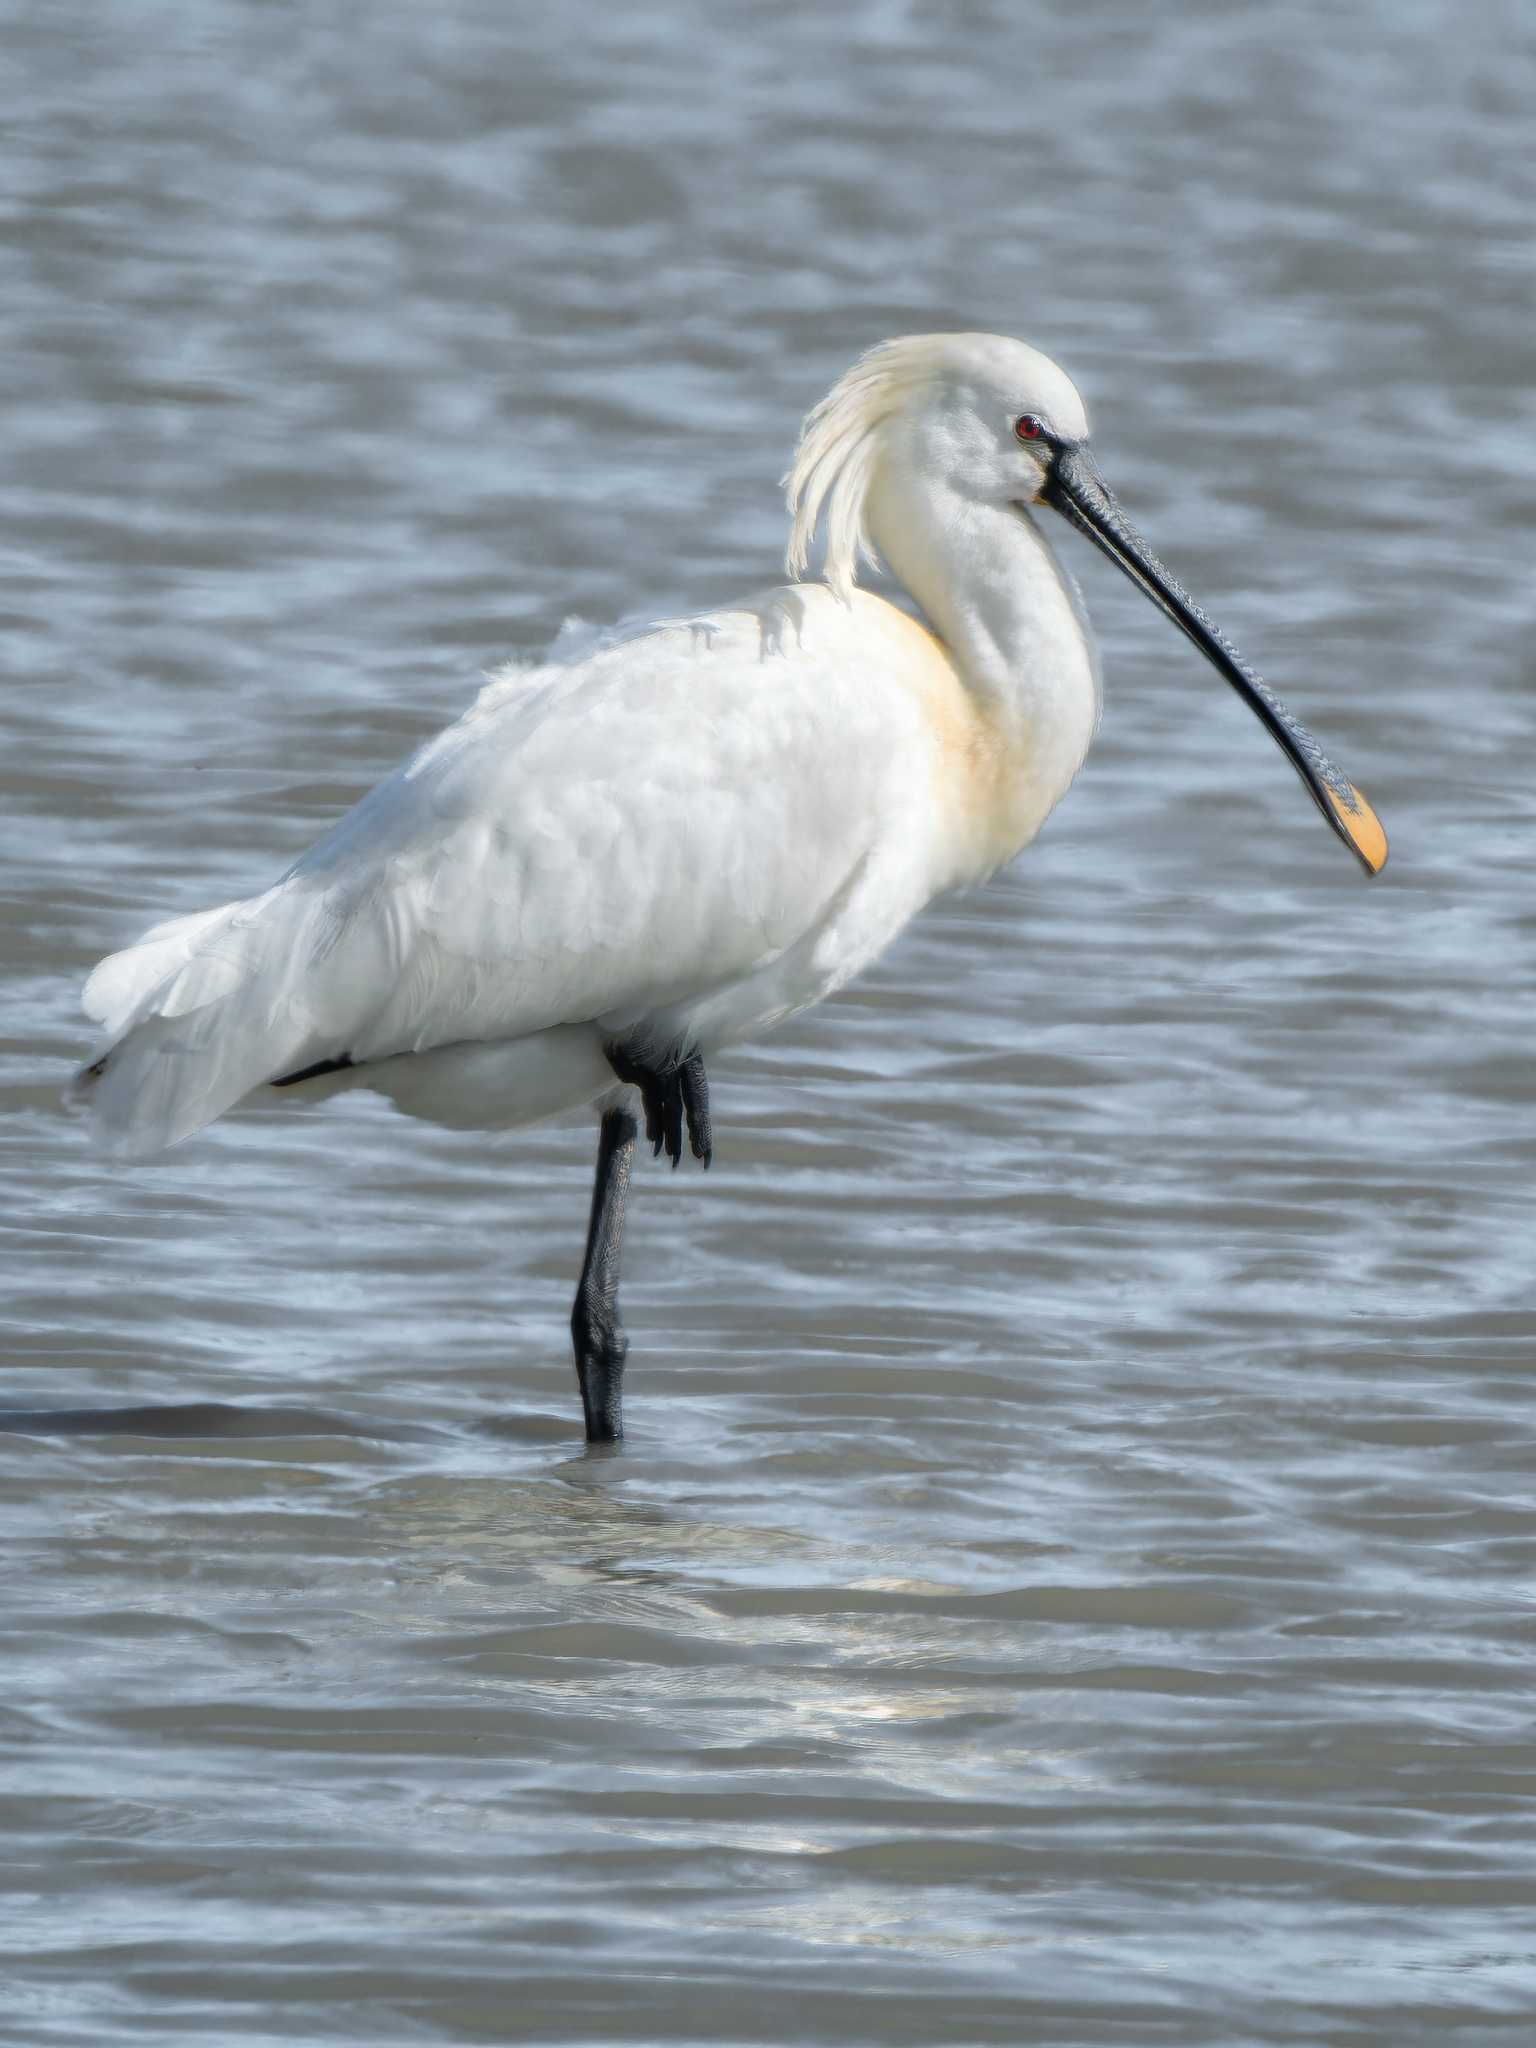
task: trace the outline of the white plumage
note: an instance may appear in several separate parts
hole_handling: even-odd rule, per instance
[[[1267,724],[1333,828],[1374,872],[1386,843],[1370,807],[1198,611],[1121,514],[1088,454],[1082,400],[1057,366],[1019,342],[965,334],[907,338],[872,349],[809,416],[789,479],[791,572],[804,572],[818,526],[826,533],[826,576],[494,679],[467,714],[376,788],[264,894],[158,927],[91,975],[85,1000],[105,1039],[79,1083],[103,1146],[128,1158],[173,1146],[262,1084],[375,1088],[412,1113],[467,1127],[518,1124],[591,1100],[603,1117],[587,1251],[571,1323],[589,1438],[619,1437],[625,1342],[617,1311],[620,1233],[637,1126],[629,1104],[638,1087],[656,1148],[711,1157],[705,1057],[824,997],[859,972],[936,893],[982,878],[1028,843],[1078,771],[1098,719],[1097,663],[1075,596],[1033,515],[1043,502],[1078,526],[1172,617]],[[921,616],[855,586],[864,559],[883,561]]]
[[[313,1086],[378,1085],[429,1115],[438,1084],[453,1121],[519,1122],[612,1090],[602,1045],[614,1039],[708,1051],[767,1027],[847,982],[933,894],[984,875],[1031,836],[1078,766],[1096,718],[1093,665],[1065,585],[1036,528],[1004,512],[1010,587],[1023,569],[1035,638],[1021,681],[1039,668],[1042,636],[1071,648],[1067,678],[1007,701],[967,686],[950,655],[901,609],[851,584],[856,554],[900,477],[892,423],[965,350],[966,338],[921,338],[873,352],[811,417],[791,482],[797,566],[829,499],[829,585],[788,585],[716,614],[639,633],[577,660],[498,675],[467,714],[368,795],[264,894],[161,927],[96,969],[84,998],[110,1049],[88,1092],[101,1144],[125,1157],[175,1145],[262,1083],[344,1055],[354,1067]],[[1076,712],[1057,744],[1029,745],[1038,696],[1051,708],[1070,693]],[[1077,406],[1062,374],[1019,344],[987,344],[1013,352],[1019,391],[1045,367]],[[430,1069],[402,1075],[399,1057],[435,1053]],[[485,1092],[477,1119],[464,1098],[467,1071]],[[909,536],[888,517],[897,555]]]

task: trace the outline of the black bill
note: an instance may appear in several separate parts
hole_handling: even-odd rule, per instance
[[[1119,508],[1086,448],[1080,444],[1061,447],[1053,462],[1043,494],[1045,501],[1069,520],[1125,572],[1194,643],[1264,723],[1287,756],[1329,824],[1371,875],[1381,871],[1388,851],[1385,833],[1369,803],[1329,759],[1315,739],[1243,660],[1155,556]]]

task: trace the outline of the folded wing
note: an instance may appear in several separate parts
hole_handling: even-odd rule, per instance
[[[794,632],[764,606],[645,634],[578,663],[513,673],[489,685],[471,711],[370,793],[265,894],[154,928],[138,945],[101,963],[86,986],[86,1010],[102,1025],[108,1049],[86,1073],[97,1134],[109,1151],[137,1156],[177,1143],[264,1081],[343,1054],[358,1062],[450,1043],[516,1038],[558,1023],[643,1017],[746,976],[806,936],[880,834],[896,827],[913,765],[890,694],[872,685],[868,634],[859,642],[866,673],[849,672],[846,625],[824,593],[796,592]]]

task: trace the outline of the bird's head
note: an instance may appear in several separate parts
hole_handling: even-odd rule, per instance
[[[1096,545],[1181,629],[1259,717],[1291,762],[1327,821],[1370,873],[1378,872],[1388,856],[1385,834],[1370,805],[1169,573],[1121,510],[1089,451],[1087,411],[1073,383],[1051,359],[1015,339],[982,334],[908,336],[879,344],[860,358],[807,417],[786,486],[793,524],[786,563],[792,575],[804,574],[818,525],[825,521],[827,583],[845,600],[850,596],[861,560],[878,561],[868,522],[872,503],[890,491],[939,490],[965,501],[994,504],[1026,518],[1037,503],[1051,506]]]

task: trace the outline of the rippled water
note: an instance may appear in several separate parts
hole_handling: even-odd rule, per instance
[[[1530,591],[1536,440],[1528,356],[1536,48],[1519,7],[944,6],[306,9],[125,4],[2,10],[10,84],[0,223],[5,569],[0,831],[9,989],[1,1077],[6,1383],[12,1433],[0,1435],[7,1539],[5,2038],[27,2042],[1400,2043],[1527,2041],[1536,1991],[1532,1706]],[[764,582],[783,542],[777,478],[801,413],[858,348],[887,333],[953,323],[1019,332],[1061,356],[1090,394],[1104,469],[1169,560],[1371,793],[1393,834],[1393,865],[1366,886],[1249,717],[1148,606],[1063,532],[1105,640],[1109,712],[1088,771],[1035,850],[985,892],[939,907],[848,996],[715,1067],[715,1172],[639,1175],[628,1263],[630,1439],[619,1457],[583,1455],[566,1325],[593,1150],[585,1128],[486,1139],[417,1127],[362,1099],[234,1117],[154,1171],[108,1172],[57,1108],[87,966],[150,920],[261,886],[507,653],[538,651],[564,619],[692,609]]]

